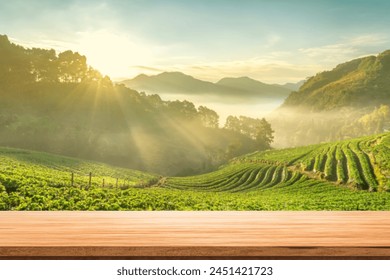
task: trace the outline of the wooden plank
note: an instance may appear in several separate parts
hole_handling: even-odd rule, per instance
[[[0,212],[0,257],[210,257],[324,257],[328,256],[339,257],[358,256],[363,257],[390,257],[390,216],[388,212]]]

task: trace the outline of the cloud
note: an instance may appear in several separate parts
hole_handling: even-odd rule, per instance
[[[356,49],[350,46],[347,47],[343,44],[335,44],[333,45],[328,45],[320,47],[310,48],[303,48],[299,49],[301,52],[309,57],[313,58],[317,57],[321,57],[326,59],[330,58],[334,59],[335,56],[344,56],[348,54],[352,54],[356,52]]]
[[[23,40],[18,39],[13,37],[9,37],[11,41],[16,44],[21,45],[27,48],[38,48],[49,49],[53,49],[59,52],[71,49],[74,47],[74,44],[70,43],[67,41],[57,40],[43,39]]]
[[[111,76],[114,79],[118,77],[127,77],[138,74],[139,70],[135,71],[133,65],[143,65],[141,64],[153,65],[156,57],[159,57],[160,50],[149,43],[142,40],[142,39],[123,32],[116,32],[110,29],[95,30],[75,32],[73,37],[70,41],[42,38],[38,38],[21,40],[11,39],[11,41],[29,48],[36,48],[53,49],[59,52],[70,50],[77,52],[87,57],[87,62],[94,68],[100,71],[102,74]],[[159,71],[159,69],[153,69],[153,71]]]
[[[288,51],[275,51],[267,54],[246,59],[227,61],[198,61],[194,60],[186,61],[180,61],[180,63],[174,63],[174,60],[169,63],[169,58],[165,59],[163,64],[154,64],[150,66],[141,65],[132,67],[136,72],[133,77],[141,73],[148,74],[154,74],[166,71],[178,71],[195,77],[199,79],[215,82],[225,77],[238,77],[247,76],[266,83],[276,83],[297,82],[324,70],[324,67],[317,63],[299,63],[299,59],[295,53]]]
[[[154,72],[163,72],[164,70],[160,68],[146,66],[139,65],[131,67],[137,70],[143,71]]]
[[[230,76],[234,77],[241,76],[249,76],[264,82],[272,83],[296,82],[322,71],[331,69],[338,64],[360,57],[379,53],[385,49],[390,40],[388,36],[383,34],[365,34],[358,36],[341,38],[339,42],[318,47],[304,48],[299,48],[298,50],[280,51],[273,51],[263,55],[244,60],[198,64],[190,67],[183,66],[175,68],[178,70],[182,69],[190,74],[210,80],[214,81],[226,76]],[[279,38],[275,37],[274,41],[278,42]]]
[[[363,35],[349,38],[345,38],[338,43],[326,45],[318,47],[306,48],[300,48],[299,51],[303,54],[312,59],[316,59],[320,60],[324,62],[341,62],[364,55],[366,55],[379,52],[384,45],[389,42],[388,37],[382,34],[370,34],[368,35]]]

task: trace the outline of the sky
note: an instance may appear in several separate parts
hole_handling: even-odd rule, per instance
[[[180,71],[198,78],[215,82],[224,77],[236,77],[247,76],[268,83],[297,82],[321,71],[333,69],[338,64],[362,56],[376,54],[390,48],[390,1],[386,0],[321,0],[317,1],[293,0],[147,0],[108,0],[104,1],[80,0],[67,1],[63,0],[0,0],[0,34],[6,34],[12,42],[28,47],[52,48],[58,51],[71,49],[87,56],[89,64],[104,74],[116,80],[133,77],[141,73],[151,75],[166,71]]]

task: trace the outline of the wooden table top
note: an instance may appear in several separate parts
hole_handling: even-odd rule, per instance
[[[68,258],[84,257],[89,258],[103,257],[108,258],[142,258],[146,257],[157,258],[211,258],[302,257],[316,258],[329,257],[374,257],[390,258],[390,212],[327,212],[322,212],[0,212],[0,258],[43,258],[47,257]]]

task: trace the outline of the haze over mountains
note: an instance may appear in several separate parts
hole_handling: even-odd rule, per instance
[[[302,80],[296,83],[286,83],[282,85],[282,87],[295,91],[299,90],[299,89],[306,81],[307,80]]]
[[[390,49],[375,56],[368,56],[340,64],[332,70],[319,73],[306,81],[297,92],[292,92],[281,107],[269,117],[276,132],[277,146],[293,146],[345,139],[382,132],[390,129]]]
[[[140,91],[146,91],[147,93],[168,94],[176,94],[192,96],[207,96],[208,99],[225,103],[236,102],[238,101],[243,103],[252,102],[257,99],[266,99],[283,100],[290,94],[292,89],[296,88],[296,84],[275,85],[266,84],[248,77],[230,78],[224,78],[215,83],[200,80],[180,72],[164,72],[157,75],[149,76],[142,74],[132,79],[122,81],[127,87]]]
[[[247,118],[231,124],[228,129],[219,128],[219,116],[211,109],[204,107],[197,107],[189,101],[170,101],[161,99],[159,95],[146,95],[120,85],[113,84],[108,76],[104,76],[87,64],[87,58],[74,51],[65,51],[57,54],[54,50],[34,48],[25,48],[9,41],[7,35],[0,35],[0,146],[5,146],[29,149],[100,161],[118,166],[153,172],[164,175],[185,175],[205,172],[218,166],[233,157],[260,149],[269,148],[270,141],[265,148],[262,130],[266,134],[272,134],[272,130],[266,126],[266,121],[258,121]],[[251,124],[263,124],[259,128]],[[240,128],[247,123],[246,128]]]
[[[238,155],[270,147],[272,136],[264,140],[263,136],[275,130],[273,147],[297,146],[349,138],[383,132],[390,129],[390,51],[340,64],[333,70],[320,73],[309,79],[295,92],[288,95],[289,90],[279,85],[268,85],[247,77],[222,79],[216,83],[202,81],[181,73],[164,73],[154,76],[141,75],[131,81],[136,81],[149,89],[148,94],[140,93],[120,85],[116,85],[87,64],[86,57],[71,51],[66,51],[58,54],[53,50],[27,49],[10,42],[7,36],[0,36],[0,145],[39,150],[84,158],[104,161],[123,166],[166,174],[193,174],[209,170]],[[206,107],[194,103],[198,100],[208,101],[214,97],[220,98]],[[264,112],[280,106],[278,110],[266,117],[266,122],[255,120],[264,116]],[[225,106],[226,116],[221,115],[218,105]],[[272,126],[260,126],[268,121]],[[170,94],[160,93],[169,91],[172,98],[165,98]],[[159,95],[153,94],[152,90],[159,90]],[[223,103],[230,99],[237,102]],[[251,116],[253,119],[239,116]]]

